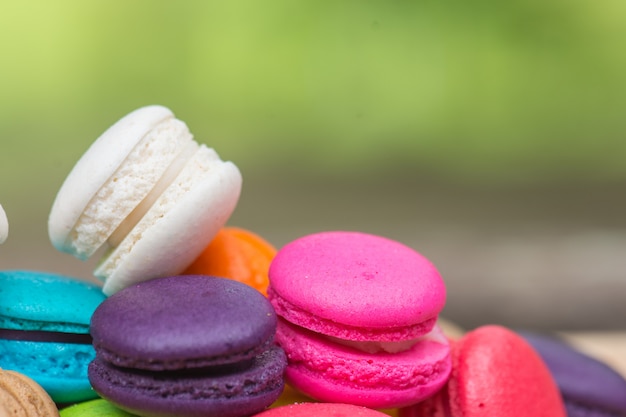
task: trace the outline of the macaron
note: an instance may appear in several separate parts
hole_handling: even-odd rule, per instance
[[[564,400],[568,417],[605,417],[626,416],[626,381],[623,376],[603,362],[585,354],[556,336],[527,331],[519,331],[525,340],[530,343],[543,359],[555,379]]]
[[[139,416],[188,417],[215,415],[226,417],[246,416],[262,411],[278,398],[284,386],[283,377],[286,360],[283,350],[274,344],[277,318],[267,298],[250,286],[227,278],[193,275],[158,278],[128,287],[111,296],[99,306],[92,317],[91,332],[98,357],[89,365],[89,378],[94,388],[101,396],[120,408]]]
[[[445,303],[445,288],[443,280],[433,264],[415,250],[388,238],[359,232],[329,231],[305,236],[288,243],[280,249],[270,265],[268,297],[279,317],[276,341],[287,353],[288,363],[285,375],[288,383],[308,396],[322,402],[348,403],[373,408],[394,408],[419,402],[438,391],[448,379],[451,367],[449,342],[436,325],[438,315]]]
[[[204,250],[182,274],[198,274],[225,277],[242,282],[255,288],[266,295],[269,282],[268,275],[269,266],[276,253],[275,247],[256,233],[239,227],[223,227]]]
[[[73,278],[49,273],[17,270],[15,271],[0,271],[0,367],[22,373],[33,379],[45,389],[56,403],[66,403],[94,398],[98,395],[91,389],[87,374],[88,363],[96,357],[89,332],[89,325],[92,314],[105,298],[99,286]]]
[[[135,416],[115,406],[109,402],[101,398],[75,404],[62,409],[59,412],[60,417],[133,417]]]
[[[460,339],[452,342],[452,353],[453,369],[449,380],[445,387],[433,396],[418,404],[400,409],[399,417],[517,417],[522,416],[545,417],[566,417],[565,409],[557,386],[549,370],[537,352],[521,336],[503,326],[489,325],[480,327],[467,333]]]
[[[287,384],[286,383],[284,389],[280,396],[269,408],[276,408],[294,404],[317,402],[311,398],[306,396],[301,392],[295,389]],[[394,409],[382,409],[376,410],[387,416],[397,417],[397,409],[393,408]]]
[[[17,372],[2,370],[0,368],[0,416],[5,417],[58,417],[59,415],[56,405],[50,397],[42,387],[30,378]]]
[[[254,417],[389,417],[385,414],[368,408],[350,404],[334,403],[298,403],[271,409],[255,415]]]
[[[222,161],[214,150],[195,141],[185,123],[177,119],[169,109],[154,105],[140,108],[123,117],[100,136],[89,148],[72,169],[58,192],[49,216],[48,229],[51,242],[59,250],[81,259],[88,259],[100,249],[105,253],[93,274],[104,282],[103,290],[107,296],[135,283],[153,278],[180,273],[199,255],[232,214],[239,198],[242,180],[240,172],[232,162]]]
[[[6,213],[3,208],[1,204],[0,206],[0,244],[4,243],[8,237],[9,229],[8,219],[7,218]]]

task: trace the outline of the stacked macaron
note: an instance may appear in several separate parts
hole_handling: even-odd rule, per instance
[[[437,316],[445,304],[445,286],[435,267],[422,255],[401,243],[382,237],[364,233],[336,231],[309,235],[289,243],[279,250],[270,267],[268,296],[279,317],[277,343],[285,349],[289,360],[286,372],[287,382],[312,398],[322,401],[347,403],[374,408],[387,408],[405,406],[421,401],[437,392],[447,381],[451,368],[449,343],[436,325]]]
[[[92,317],[91,330],[97,358],[89,365],[89,378],[96,392],[120,408],[141,416],[198,417],[212,415],[226,417],[244,417],[263,410],[278,398],[283,388],[283,373],[286,363],[284,352],[274,344],[276,317],[273,309],[266,297],[252,287],[230,279],[197,275],[187,275],[155,279],[128,287],[111,296],[99,306]]]
[[[136,110],[122,118],[98,138],[76,164],[59,190],[49,216],[49,234],[52,244],[61,251],[69,253],[80,259],[86,259],[104,247],[106,251],[94,274],[104,282],[103,292],[109,295],[137,282],[182,272],[203,250],[231,215],[239,198],[242,180],[239,170],[230,162],[223,162],[214,150],[196,142],[183,122],[175,118],[170,110],[161,106],[148,106]]]
[[[88,363],[96,357],[89,332],[89,325],[92,314],[105,298],[98,286],[79,280],[55,274],[18,270],[16,271],[0,271],[0,368],[20,372],[33,379],[44,388],[56,402],[65,403],[94,398],[96,395],[91,388],[87,374]]]

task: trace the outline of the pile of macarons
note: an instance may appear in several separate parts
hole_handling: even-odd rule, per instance
[[[125,115],[92,143],[62,184],[49,215],[49,236],[54,247],[79,259],[101,256],[92,281],[31,270],[0,271],[0,416],[244,417],[375,416],[420,417],[537,416],[541,417],[626,416],[626,380],[618,372],[554,337],[489,324],[465,333],[439,316],[446,303],[446,285],[436,266],[413,248],[385,237],[357,231],[331,230],[298,237],[278,249],[250,230],[226,225],[241,194],[242,176],[231,161],[222,161],[214,150],[195,141],[187,126],[163,106],[146,106]],[[0,205],[0,243],[8,236],[8,222]]]

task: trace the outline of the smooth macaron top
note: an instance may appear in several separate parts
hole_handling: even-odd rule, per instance
[[[0,328],[18,330],[38,330],[71,333],[89,333],[89,324],[91,316],[101,302],[106,298],[98,286],[90,283],[55,274],[32,271],[16,270],[0,271]]]
[[[445,304],[446,293],[443,280],[433,264],[418,252],[409,247],[390,239],[365,233],[344,231],[330,231],[304,236],[282,247],[271,263],[269,271],[270,284],[268,295],[278,314],[290,322],[320,333],[352,340],[400,340],[419,336],[428,332]]]
[[[233,280],[199,275],[184,275],[155,279],[134,285],[118,292],[101,304],[92,317],[91,330],[94,346],[99,357],[114,365],[136,369],[157,370],[192,368],[234,363],[251,359],[269,348],[273,340],[277,322],[274,310],[265,297],[253,288]]]
[[[569,417],[584,417],[596,412],[598,416],[611,416],[615,415],[626,416],[626,379],[606,364],[577,350],[562,340],[552,336],[531,332],[523,331],[519,333],[536,349],[552,373],[565,401]]]

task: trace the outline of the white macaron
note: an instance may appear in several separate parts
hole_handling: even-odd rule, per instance
[[[80,259],[87,259],[104,246],[108,249],[93,274],[104,282],[103,291],[109,295],[135,283],[158,277],[180,273],[198,256],[228,219],[234,210],[240,195],[242,179],[240,172],[232,162],[222,161],[214,150],[196,142],[184,122],[175,118],[170,110],[161,106],[147,106],[136,110],[121,119],[98,138],[76,164],[59,190],[51,211],[48,224],[50,241],[58,250],[69,253]]]
[[[1,204],[0,207],[0,244],[4,243],[8,237],[9,227],[8,220],[5,212]]]

